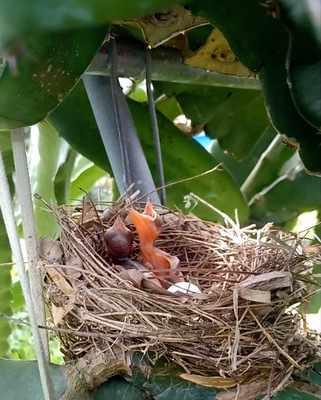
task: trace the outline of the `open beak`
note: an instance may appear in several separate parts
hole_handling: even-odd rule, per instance
[[[135,226],[139,236],[142,245],[149,244],[153,245],[155,241],[158,237],[161,231],[162,222],[160,218],[153,208],[152,204],[149,199],[143,213],[140,213],[133,209],[130,210],[130,216],[132,221]]]

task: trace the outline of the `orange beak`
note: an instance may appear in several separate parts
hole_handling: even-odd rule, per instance
[[[139,236],[140,242],[140,246],[143,260],[151,264],[156,275],[165,279],[165,281],[169,278],[172,281],[178,282],[179,281],[185,281],[181,274],[177,272],[171,273],[167,270],[174,270],[178,268],[179,264],[179,259],[153,246],[161,231],[162,220],[154,210],[150,201],[148,201],[145,208],[144,212],[140,213],[133,209],[130,210],[130,214],[132,221],[135,226]],[[162,283],[164,288],[171,286],[165,282]]]
[[[135,225],[137,231],[140,239],[141,247],[152,245],[153,246],[155,241],[158,237],[161,232],[161,228],[162,222],[160,218],[153,208],[150,200],[149,199],[143,213],[140,213],[133,209],[130,210],[130,216],[134,225]]]

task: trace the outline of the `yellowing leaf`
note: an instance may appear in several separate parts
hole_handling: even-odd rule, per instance
[[[192,15],[190,11],[187,10],[183,7],[179,6],[170,10],[164,10],[157,13],[151,14],[132,20],[122,21],[118,23],[139,27],[141,29],[146,41],[151,47],[155,47],[165,43],[167,41],[188,30],[197,26],[208,24],[207,21],[200,17]]]
[[[229,46],[227,41],[218,29],[214,29],[208,38],[205,44],[192,54],[187,54],[184,60],[184,64],[194,67],[229,75],[241,77],[248,77],[251,75],[251,71],[238,61]]]
[[[230,388],[234,387],[238,383],[242,382],[245,378],[245,376],[237,381],[233,378],[226,378],[219,376],[201,376],[201,375],[182,373],[184,374],[179,374],[181,378],[186,380],[206,387],[215,388]]]
[[[49,267],[45,269],[50,278],[55,284],[65,295],[70,296],[74,295],[75,291],[72,287],[67,281],[59,272],[56,268],[50,267]]]

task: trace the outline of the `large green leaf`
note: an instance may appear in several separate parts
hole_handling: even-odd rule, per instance
[[[320,172],[320,159],[321,137],[317,134],[317,130],[311,125],[304,120],[298,112],[293,103],[289,88],[287,84],[286,70],[281,67],[285,61],[285,48],[283,50],[273,56],[264,66],[260,72],[260,77],[262,82],[266,105],[268,112],[273,124],[279,133],[287,135],[290,139],[294,137],[299,144],[299,148],[300,156],[304,164],[309,171],[316,172]]]
[[[290,171],[284,171],[286,162],[290,163],[290,158],[294,156],[295,158],[294,162],[289,166],[292,167],[291,174],[298,166],[301,167],[301,162],[299,158],[300,157],[295,157],[295,154],[295,150],[284,146],[281,135],[277,135],[266,149],[262,151],[257,163],[241,186],[241,189],[243,193],[247,198],[249,200],[266,187],[272,184],[283,175],[288,173]]]
[[[302,392],[293,388],[289,387],[279,392],[274,396],[273,395],[273,400],[316,400],[320,398],[319,396],[315,396],[314,394],[310,393]],[[262,399],[263,396],[260,396],[255,399],[256,400]]]
[[[179,375],[185,371],[180,367],[174,364],[169,363],[167,359],[162,357],[155,363],[151,361],[155,355],[151,352],[146,355],[142,355],[141,353],[136,353],[133,358],[133,362],[134,366],[132,376],[125,376],[129,383],[135,387],[144,389],[156,400],[178,399],[191,400],[196,400],[200,399],[205,400],[213,400],[215,397],[218,390],[214,388],[208,388],[190,382],[179,377]]]
[[[282,181],[263,196],[258,197],[256,202],[253,205],[250,210],[252,218],[264,222],[275,221],[276,223],[281,224],[296,217],[301,213],[307,211],[311,211],[319,208],[321,203],[320,179],[314,176],[308,175],[301,171],[295,178],[294,180],[287,179]]]
[[[286,23],[291,32],[290,36],[280,19],[273,19],[271,15],[278,12],[277,3],[267,1],[264,8],[257,0],[248,0],[241,2],[235,0],[227,2],[223,0],[213,2],[209,1],[205,2],[194,1],[190,3],[191,8],[195,13],[204,17],[221,31],[227,39],[237,58],[250,69],[258,72],[262,81],[267,111],[273,124],[279,133],[285,134],[290,138],[295,137],[299,145],[301,158],[309,172],[320,173],[320,164],[319,159],[321,140],[316,128],[309,124],[306,120],[320,127],[320,67],[320,52],[315,50],[321,46],[314,46],[313,40],[313,34],[304,34],[306,19],[313,18],[302,14],[301,9],[308,5],[293,5],[293,1],[281,0],[281,16],[283,9]],[[288,77],[286,71],[286,55],[288,47],[290,64]],[[287,82],[289,76],[291,83],[291,94]]]
[[[34,124],[44,119],[66,96],[76,84],[98,50],[107,32],[107,26],[89,29],[54,33],[49,33],[39,36],[32,37],[28,42],[18,48],[10,57],[17,63],[16,67],[8,63],[0,78],[0,129],[11,129]]]
[[[49,119],[53,123],[60,134],[78,151],[106,170],[110,172],[110,166],[88,102],[85,97],[85,93],[81,82],[78,86],[70,95],[52,114]],[[158,113],[158,119],[162,145],[164,169],[166,182],[171,183],[197,175],[211,169],[217,164],[207,151],[193,140],[186,137],[163,116]],[[169,188],[167,192],[168,200],[168,206],[177,206],[184,210],[184,196],[193,191],[209,203],[214,205],[232,217],[234,217],[234,210],[238,209],[240,221],[245,221],[248,216],[248,209],[244,199],[236,183],[226,171],[215,171],[209,175],[190,181],[178,184]],[[156,177],[156,164],[154,154],[154,147],[149,120],[148,108],[143,105],[130,101],[130,109],[148,162],[154,177]],[[200,205],[192,211],[204,218],[216,219],[217,215],[211,215],[208,209]]]
[[[134,400],[144,400],[150,398],[146,390],[143,390],[139,388],[134,386],[123,379],[119,377],[114,377],[103,384],[98,388],[95,396],[95,400],[107,400],[112,398],[115,400],[127,399]]]
[[[20,2],[22,0],[0,0],[0,52],[5,48],[9,46],[17,40],[40,32],[68,30],[78,28],[86,28],[96,25],[102,25],[115,20],[141,15],[180,3],[180,0],[151,0],[145,1],[93,0],[89,1],[85,0],[32,0]]]
[[[268,112],[273,124],[279,133],[287,135],[290,139],[294,137],[299,144],[299,148],[300,156],[307,169],[313,172],[320,172],[320,154],[321,138],[316,129],[302,118],[295,107],[293,103],[289,88],[287,84],[287,78],[286,71],[283,67],[286,57],[286,50],[282,49],[277,53],[261,68],[260,73],[266,105]]]
[[[55,197],[58,205],[65,204],[69,201],[70,186],[70,182],[77,154],[75,150],[69,147],[66,157],[65,161],[59,166],[57,173],[54,180],[54,185]]]
[[[96,181],[97,181],[101,178],[106,176],[106,172],[97,166],[95,165],[91,165],[77,176],[77,178],[72,181],[70,187],[70,200],[73,201],[76,199],[82,198],[84,195],[84,191],[89,192],[92,188]]]
[[[58,135],[53,126],[52,126],[48,122],[39,124],[39,137],[38,141],[39,161],[37,164],[36,177],[36,185],[34,191],[46,202],[51,206],[56,206],[56,197],[54,181],[59,167],[61,152],[62,140]],[[56,236],[59,230],[58,225],[53,215],[41,201],[37,200],[35,202],[35,219],[38,237],[43,236],[52,237]]]
[[[269,16],[258,0],[229,0],[231,1],[219,0],[212,1],[210,0],[204,1],[192,0],[189,5],[193,13],[197,15],[201,15],[222,32],[236,56],[243,64],[253,71],[258,71],[263,64],[279,49],[279,47],[288,43],[288,35],[286,30],[280,21],[275,20]]]
[[[255,145],[253,149],[246,159],[240,162],[236,161],[233,155],[223,151],[220,146],[217,140],[214,140],[210,149],[210,151],[214,158],[219,162],[224,164],[224,165],[235,179],[239,186],[241,186],[256,165],[262,154],[269,146],[275,137],[275,130],[269,126],[264,132]]]
[[[143,400],[147,398],[158,400],[167,400],[170,398],[174,400],[196,400],[200,399],[205,400],[211,400],[215,398],[216,390],[199,386],[162,372],[160,367],[158,371],[150,376],[149,378],[136,368],[131,382],[127,382],[119,377],[115,377],[100,386],[95,393],[91,397],[89,393],[84,393],[82,398],[87,399],[92,398],[96,400],[106,400],[112,398],[116,400],[128,399],[135,400]],[[43,395],[37,362],[35,361],[16,361],[0,359],[0,389],[2,398],[6,400],[15,400],[19,399],[30,400],[43,400]],[[66,391],[67,387],[67,382],[63,372],[64,367],[50,363],[50,371],[52,376],[57,398],[61,398]],[[286,388],[275,395],[275,400],[317,400],[316,396],[310,393],[305,393],[292,388]],[[256,398],[261,399],[262,395]]]
[[[43,400],[44,396],[42,390],[39,373],[38,366],[36,361],[17,361],[0,359],[0,386],[1,398],[8,400],[15,400],[19,399],[30,400]],[[56,392],[57,398],[61,397],[65,391],[67,386],[66,380],[63,374],[62,367],[57,365],[51,364],[50,366],[50,370]]]
[[[61,136],[65,138],[74,149],[92,161],[97,165],[107,171],[111,171],[110,164],[106,154],[88,98],[82,81],[77,84],[72,92],[61,105],[59,105],[49,117],[48,119],[55,127]]]
[[[297,109],[303,118],[317,129],[321,130],[321,52],[321,39],[320,28],[316,21],[319,16],[314,19],[312,13],[319,11],[311,9],[313,3],[303,0],[295,3],[290,0],[279,0],[280,14],[281,19],[289,31],[290,37],[287,60],[288,83],[293,101]],[[320,13],[320,4],[318,6]]]
[[[196,85],[187,85],[171,83],[155,83],[155,86],[160,93],[164,93],[169,96],[175,95],[185,115],[192,120],[194,124],[201,125],[205,124],[204,129],[209,136],[218,139],[221,148],[234,155],[237,160],[240,161],[247,157],[264,131],[268,124],[268,121],[261,91],[257,90],[252,90],[236,89],[232,87],[221,88]]]

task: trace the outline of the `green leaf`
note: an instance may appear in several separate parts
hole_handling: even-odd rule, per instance
[[[277,135],[265,151],[261,155],[257,163],[246,179],[241,188],[242,192],[249,200],[263,189],[271,184],[282,175],[281,171],[284,166],[285,162],[289,160],[294,154],[296,151],[285,146],[280,135]],[[299,159],[297,160],[301,163]]]
[[[70,183],[71,177],[77,154],[75,150],[69,149],[65,160],[59,167],[56,175],[54,181],[54,189],[56,200],[58,205],[66,204],[69,198],[70,188]]]
[[[12,304],[12,308],[15,312],[16,311],[22,308],[25,304],[24,296],[23,295],[20,280],[19,280],[12,285],[12,297],[13,295]]]
[[[48,123],[39,124],[39,137],[38,141],[39,161],[37,165],[36,176],[36,183],[35,192],[43,198],[50,206],[54,206],[56,203],[56,197],[54,185],[54,181],[59,167],[60,153],[62,141],[53,126]],[[58,225],[52,213],[49,213],[48,208],[39,200],[35,200],[35,219],[38,237],[42,236],[53,237],[57,234],[59,230]]]
[[[296,107],[308,121],[315,123],[320,112],[320,77],[318,65],[320,57],[320,50],[310,62],[304,55],[303,47],[309,48],[311,43],[296,35],[296,40],[291,39],[291,60],[297,59],[293,53],[293,49],[301,51],[304,62],[300,64],[293,62],[294,68],[290,64],[289,77],[293,73],[294,86],[291,88],[292,98],[287,83],[287,76],[285,66],[287,49],[289,45],[289,35],[281,20],[274,19],[264,8],[268,8],[272,5],[267,2],[264,7],[255,0],[248,0],[241,2],[237,0],[229,1],[219,0],[214,2],[209,1],[205,2],[194,1],[190,3],[191,10],[195,13],[204,17],[222,32],[238,59],[251,70],[259,72],[262,83],[268,113],[273,124],[279,133],[285,134],[290,138],[295,137],[299,144],[301,158],[308,170],[313,173],[320,173],[320,167],[319,156],[321,144],[320,135],[316,135],[317,130],[305,121],[298,112]],[[307,3],[293,6],[293,2],[286,0],[282,0],[281,4],[287,4],[290,16],[302,17],[296,10],[301,7],[307,7]],[[291,35],[293,31],[293,26],[302,28],[301,20],[297,25],[293,24],[294,19],[292,17]],[[310,104],[312,98],[314,105]]]
[[[268,124],[268,121],[261,91],[238,89],[227,87],[213,87],[197,85],[188,85],[169,83],[156,83],[155,86],[159,92],[164,93],[169,96],[175,96],[185,115],[192,120],[193,123],[200,126],[205,125],[204,130],[210,136],[218,139],[220,146],[223,150],[233,154],[238,161],[240,161],[247,157],[264,131]]]
[[[11,284],[12,286],[11,277],[11,267],[6,267],[0,266],[0,280],[1,284],[0,289],[0,312],[6,315],[12,315],[12,306],[11,308],[12,299]],[[1,336],[0,345],[0,357],[4,357],[8,356],[9,346],[8,339],[12,332],[12,327],[9,321],[0,317],[0,338]],[[6,261],[5,254],[2,253],[3,245],[0,248],[1,259],[1,263]],[[2,218],[0,218],[0,231],[3,226],[2,222]]]
[[[300,375],[304,378],[302,379],[308,380],[311,384],[321,386],[321,362],[319,362],[315,364],[314,363],[313,367],[308,370],[303,371]]]
[[[76,84],[98,50],[102,43],[107,31],[107,27],[100,27],[85,30],[51,33],[33,37],[24,44],[20,43],[10,57],[12,62],[7,65],[0,79],[0,129],[11,129],[35,124],[43,119],[63,100]]]
[[[19,399],[30,400],[43,400],[44,396],[42,390],[39,373],[38,366],[36,361],[17,361],[0,359],[0,390],[2,398],[6,400],[15,400]],[[52,376],[57,397],[60,398],[66,390],[67,384],[61,366],[50,364],[50,369]]]
[[[173,122],[176,117],[182,114],[183,114],[183,112],[180,106],[175,97],[169,97],[160,101],[155,104],[158,111],[162,113],[166,118]]]
[[[188,3],[192,12],[205,18],[214,26],[220,30],[227,40],[232,50],[238,59],[247,67],[253,71],[258,71],[263,64],[283,45],[288,44],[288,34],[281,22],[270,17],[260,3],[256,0],[233,0],[227,1],[223,0],[207,1],[201,1],[195,0]]]
[[[280,134],[284,134],[290,138],[294,137],[299,144],[299,150],[300,156],[305,166],[309,171],[319,173],[320,171],[320,156],[321,138],[316,129],[305,121],[298,112],[293,103],[290,90],[287,84],[287,78],[286,71],[284,67],[286,55],[286,50],[283,49],[273,56],[260,70],[260,78],[262,82],[266,105],[268,113],[274,126]]]
[[[294,180],[287,179],[282,181],[263,196],[257,198],[250,210],[252,218],[264,222],[274,221],[278,224],[281,224],[296,217],[301,213],[305,211],[311,211],[319,208],[321,203],[320,180],[319,178],[309,175],[308,175],[302,171],[297,174]]]
[[[183,370],[175,365],[168,364],[168,361],[164,358],[159,359],[154,365],[148,358],[148,355],[144,356],[137,352],[134,356],[133,361],[135,366],[132,376],[125,378],[133,385],[140,388],[144,388],[155,400],[179,399],[190,400],[196,400],[200,399],[205,400],[213,400],[215,397],[218,390],[213,388],[207,388],[187,381],[179,377]],[[153,356],[150,352],[149,355]]]
[[[25,2],[18,0],[6,1],[8,0],[0,0],[0,7],[1,22],[0,27],[0,52],[22,37],[28,37],[37,33],[76,29],[85,27],[87,31],[91,26],[102,25],[119,19],[123,19],[144,14],[174,5],[180,2],[179,0],[153,0],[145,1],[93,0],[89,1],[83,0],[32,0]]]
[[[237,182],[240,187],[244,181],[245,181],[251,171],[256,165],[262,154],[268,147],[271,143],[275,137],[275,131],[270,125],[264,132],[255,145],[252,151],[246,159],[240,162],[236,161],[233,155],[223,151],[220,147],[218,141],[214,140],[212,145],[210,149],[210,152],[217,161],[224,164],[224,165]]]
[[[321,130],[321,52],[321,43],[320,26],[316,26],[316,21],[311,12],[311,5],[307,0],[293,3],[291,0],[279,0],[278,4],[280,8],[280,13],[281,19],[289,31],[290,37],[287,60],[288,83],[293,101],[297,109],[303,118],[317,129]]]
[[[309,393],[305,393],[297,390],[293,388],[287,388],[279,392],[274,396],[273,395],[273,400],[316,400],[320,397],[317,397],[313,394]],[[256,400],[263,398],[262,397],[262,396],[256,398]]]
[[[97,166],[93,165],[86,169],[71,183],[70,192],[70,199],[73,200],[84,197],[84,191],[89,192],[97,180],[105,176],[106,176],[106,172]]]
[[[96,400],[108,400],[112,398],[115,400],[127,399],[134,400],[144,400],[151,397],[146,397],[146,391],[136,387],[131,384],[127,382],[123,379],[115,377],[115,378],[110,379],[98,388],[94,398]]]
[[[110,171],[111,169],[96,123],[84,86],[81,80],[64,102],[57,107],[49,117],[48,121],[52,123],[61,136],[65,138],[70,145],[78,152],[88,158],[105,171]]]

